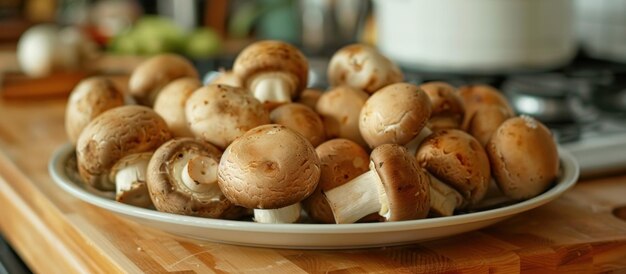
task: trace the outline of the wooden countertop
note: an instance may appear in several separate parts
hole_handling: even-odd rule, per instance
[[[553,271],[596,272],[626,268],[626,221],[615,217],[614,211],[626,218],[626,210],[615,210],[621,206],[626,206],[626,175],[583,182],[554,202],[482,230],[444,239],[406,246],[368,249],[335,251],[284,250],[236,246],[181,238],[152,229],[143,227],[76,199],[55,185],[47,172],[47,164],[52,152],[66,141],[63,125],[65,100],[61,99],[5,101],[0,99],[0,206],[3,210],[0,229],[28,265],[36,272],[52,273],[177,272],[282,272],[286,273],[309,272],[419,272],[445,271],[482,272]]]

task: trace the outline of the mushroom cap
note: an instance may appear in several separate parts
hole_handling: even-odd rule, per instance
[[[272,111],[270,114],[271,123],[283,125],[301,134],[315,147],[326,140],[324,129],[324,125],[319,115],[312,109],[304,105],[296,103],[289,103],[280,106]]]
[[[103,77],[90,77],[79,82],[77,86],[74,88],[69,97],[66,109],[65,118],[65,127],[68,138],[71,143],[75,145],[80,134],[87,125],[91,121],[96,117],[107,110],[124,105],[124,97],[121,91],[119,91],[110,79]]]
[[[318,101],[322,95],[323,91],[318,89],[308,88],[304,90],[303,90],[298,99],[297,102],[305,105],[311,108],[311,109],[315,109]]]
[[[397,83],[385,87],[368,98],[360,113],[359,124],[359,129],[364,140],[373,148],[383,144],[390,143],[405,145],[418,135],[430,118],[432,105],[429,98],[420,88],[414,85],[406,83]]]
[[[315,150],[320,160],[321,173],[318,185],[314,192],[303,201],[303,206],[307,210],[309,217],[316,221],[324,223],[335,223],[334,215],[326,199],[322,193],[346,183],[369,170],[369,156],[365,150],[359,144],[347,139],[334,139],[325,142],[318,146]]]
[[[231,86],[236,87],[243,87],[243,82],[233,71],[229,70],[225,71],[220,71],[220,73],[207,84],[218,84]]]
[[[477,108],[478,108],[484,105],[499,105],[505,108],[509,115],[510,116],[514,116],[515,112],[506,99],[499,90],[491,86],[479,84],[481,85],[471,85],[460,87],[458,92],[461,97],[465,107],[465,114],[462,129],[467,130],[469,122]]]
[[[244,89],[225,85],[207,85],[195,91],[188,99],[185,106],[185,114],[191,130],[195,136],[211,143],[221,148],[225,148],[236,138],[242,135],[247,131],[257,126],[270,123],[269,114],[260,102]]]
[[[303,136],[285,126],[274,124],[270,124],[254,128],[235,140],[225,151],[218,167],[218,181],[221,188],[226,197],[236,204],[248,208],[271,209],[284,207],[299,202],[311,194],[315,189],[320,176],[320,163],[314,148]]]
[[[245,209],[234,206],[220,191],[218,186],[214,188],[219,191],[204,193],[193,191],[183,183],[180,177],[182,164],[177,166],[176,162],[198,156],[202,156],[213,159],[218,163],[222,154],[218,148],[204,141],[190,138],[176,138],[167,142],[156,150],[148,166],[147,184],[150,196],[157,210],[164,212],[194,216],[231,219],[240,217],[245,213]]]
[[[185,104],[187,100],[195,90],[201,87],[201,83],[198,79],[190,77],[183,77],[175,80],[166,85],[161,91],[157,97],[153,107],[155,111],[164,119],[174,136],[179,137],[189,137],[193,136],[186,119],[185,112]]]
[[[489,160],[484,149],[476,139],[470,135],[460,130],[454,129],[446,129],[437,131],[425,139],[419,147],[416,157],[421,166],[423,167],[434,176],[440,180],[456,189],[465,199],[471,205],[475,204],[481,200],[485,195],[488,188],[491,176]]]
[[[328,79],[331,86],[346,85],[365,91],[371,94],[385,86],[402,81],[404,77],[398,66],[383,55],[379,51],[372,47],[364,44],[353,44],[344,47],[335,52],[328,65]]]
[[[538,121],[528,116],[521,116],[508,119],[495,131],[487,145],[487,150],[497,184],[504,194],[508,197],[517,200],[531,198],[545,191],[558,176],[559,166],[559,159],[557,146],[548,128]]]
[[[345,138],[353,141],[366,148],[367,144],[361,135],[359,128],[359,115],[369,96],[368,94],[361,90],[344,85],[334,88],[322,94],[316,106],[316,110],[322,118],[327,136],[329,138]]]
[[[233,65],[233,70],[238,77],[243,81],[247,88],[256,74],[267,72],[283,72],[294,76],[297,81],[296,85],[297,87],[292,97],[297,96],[301,91],[305,89],[308,82],[308,62],[306,58],[299,49],[288,43],[280,41],[270,40],[265,40],[254,43],[248,46],[239,53]]]
[[[477,108],[471,118],[468,125],[467,132],[476,138],[483,147],[485,147],[492,135],[502,123],[511,117],[510,112],[500,105],[484,105]]]
[[[429,124],[429,128],[434,131],[439,129],[454,128],[461,128],[465,112],[465,108],[462,100],[454,87],[447,83],[438,81],[434,81],[432,82],[424,83],[419,86],[428,96],[430,98],[432,106],[432,112]]]
[[[161,89],[170,82],[178,78],[185,77],[199,78],[198,73],[193,65],[188,60],[181,56],[174,54],[168,53],[154,56],[144,61],[132,71],[129,81],[129,92],[140,104],[152,106],[157,96]]]
[[[430,209],[430,178],[417,163],[416,158],[409,154],[405,147],[395,144],[384,144],[375,148],[370,155],[371,160],[376,171],[382,182],[389,204],[389,212],[391,213],[387,221],[395,221],[419,219],[426,217]]]
[[[115,190],[115,184],[108,179],[109,171],[116,162],[126,155],[143,152],[152,151],[171,138],[171,134],[165,122],[158,114],[148,107],[130,105],[114,108],[106,111],[90,122],[80,135],[76,146],[78,169],[80,176],[87,184],[102,190]]]

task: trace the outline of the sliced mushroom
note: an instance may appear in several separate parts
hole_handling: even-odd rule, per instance
[[[303,90],[298,99],[297,102],[305,105],[310,108],[315,110],[317,102],[319,100],[323,93],[323,91],[318,89],[308,88],[308,89]]]
[[[254,128],[235,140],[225,151],[219,164],[218,173],[218,182],[225,196],[235,204],[255,210],[255,221],[265,221],[263,217],[257,217],[260,211],[255,209],[279,209],[294,206],[312,193],[316,188],[320,175],[320,163],[313,147],[303,136],[284,126],[275,124],[270,124]],[[285,216],[277,213],[271,221],[280,223],[293,221],[293,216]],[[294,210],[282,209],[288,213]]]
[[[222,193],[217,182],[217,168],[222,153],[218,148],[206,142],[189,138],[178,138],[169,141],[156,150],[148,166],[148,189],[153,202],[157,210],[164,212],[186,215],[213,218],[236,219],[244,215],[246,210],[232,204]]]
[[[467,132],[474,136],[484,147],[486,145],[493,134],[503,122],[512,117],[509,111],[505,108],[499,105],[484,105],[476,109],[469,122]]]
[[[368,147],[359,130],[359,115],[368,98],[368,94],[360,90],[345,85],[336,87],[323,94],[320,98],[316,106],[316,110],[322,117],[324,124],[326,133],[328,138],[343,138],[351,140],[364,147]]]
[[[385,144],[375,148],[370,155],[370,170],[344,184],[324,192],[326,198],[332,210],[336,223],[352,223],[370,214],[378,212],[379,215],[384,217],[385,221],[396,221],[418,219],[426,217],[429,211],[430,205],[429,177],[418,165],[414,157],[408,154],[406,148],[395,144]]]
[[[75,145],[80,134],[87,125],[91,121],[96,117],[107,110],[124,105],[124,97],[121,91],[117,89],[110,79],[103,77],[91,77],[81,81],[74,89],[71,93],[68,100],[65,116],[65,127],[68,138],[71,143]]]
[[[447,83],[443,82],[434,81],[419,85],[419,87],[427,94],[431,101],[432,109],[432,113],[429,122],[429,128],[434,131],[441,129],[456,128],[461,128],[465,112],[465,108],[461,98],[454,87]]]
[[[421,166],[425,168],[428,172],[438,179],[456,189],[463,197],[468,205],[473,205],[477,203],[484,197],[489,185],[490,177],[491,179],[489,160],[484,149],[477,140],[470,135],[460,130],[452,129],[438,130],[424,140],[417,153],[416,157]]]
[[[305,89],[308,79],[308,62],[305,56],[296,47],[284,42],[267,40],[254,43],[244,49],[237,57],[234,63],[233,68],[234,73],[243,81],[245,87],[247,87],[258,100],[265,104],[276,105],[292,102],[292,99],[298,97],[301,91]]]
[[[458,92],[462,99],[465,107],[465,113],[463,123],[461,128],[467,131],[471,119],[477,109],[485,105],[498,105],[503,107],[507,112],[510,117],[515,115],[514,111],[506,99],[497,88],[487,85],[469,85],[467,86],[460,87]]]
[[[344,47],[337,51],[330,60],[328,67],[328,77],[331,87],[342,85],[347,85],[367,92],[371,94],[388,85],[403,81],[403,75],[398,66],[380,53],[374,48],[364,44],[353,44]]]
[[[190,77],[183,77],[175,80],[166,85],[161,91],[157,97],[153,108],[165,121],[175,137],[192,137],[193,135],[189,127],[185,114],[185,103],[194,91],[201,87],[201,83],[198,79]]]
[[[359,145],[351,140],[343,139],[334,139],[323,143],[315,149],[320,160],[321,168],[321,173],[319,182],[315,191],[303,201],[303,205],[312,220],[323,223],[335,223],[335,219],[326,199],[322,193],[328,191],[353,179],[369,170],[369,156],[365,150]],[[381,219],[377,212],[365,217],[360,221],[377,221]]]
[[[318,114],[313,110],[301,104],[295,103],[290,103],[279,106],[270,113],[270,119],[272,123],[283,125],[301,134],[315,147],[327,139],[326,138],[322,121]]]
[[[158,94],[165,85],[174,80],[179,78],[186,77],[198,78],[198,73],[195,68],[188,60],[181,56],[169,53],[154,56],[142,62],[139,66],[135,68],[130,77],[129,82],[129,92],[140,104],[152,106]]]
[[[501,190],[506,196],[516,200],[528,199],[544,192],[557,177],[559,169],[559,157],[556,143],[547,127],[531,117],[523,115],[519,117],[510,118],[501,125],[492,136],[487,146],[487,150],[497,184]]]
[[[269,114],[263,107],[264,106],[244,89],[223,85],[209,85],[196,90],[188,99],[185,106],[185,114],[191,130],[196,137],[212,143],[222,149],[226,148],[234,139],[242,135],[247,131],[257,126],[270,123]]]
[[[153,206],[146,183],[147,169],[148,164],[153,154],[152,152],[146,152],[127,155],[121,159],[113,166],[109,175],[109,179],[111,182],[115,182],[116,190],[116,200],[119,202],[144,208],[152,208]]]
[[[397,83],[385,87],[368,98],[360,113],[359,125],[359,129],[364,140],[369,144],[371,149],[383,144],[397,144],[404,145],[408,143],[418,136],[430,118],[432,106],[429,97],[419,87],[406,83]]]

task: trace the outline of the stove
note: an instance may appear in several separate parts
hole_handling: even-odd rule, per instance
[[[416,84],[435,80],[444,81],[456,86],[471,84],[488,84],[498,88],[505,94],[518,114],[530,115],[545,123],[551,129],[560,145],[571,152],[577,159],[581,167],[581,176],[588,177],[626,171],[626,64],[621,64],[599,61],[581,56],[568,66],[557,70],[542,72],[526,72],[498,75],[466,75],[413,71],[404,69],[406,81]],[[326,90],[327,85],[325,73],[328,58],[310,58],[310,86]],[[201,72],[206,72],[207,77],[211,77],[218,68],[230,68],[233,58],[223,58],[197,64]]]

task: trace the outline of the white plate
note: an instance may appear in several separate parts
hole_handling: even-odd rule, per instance
[[[564,150],[559,150],[562,170],[559,180],[552,188],[540,195],[528,200],[500,208],[454,216],[407,221],[382,223],[332,224],[265,224],[243,221],[234,221],[185,216],[160,212],[119,203],[115,201],[108,195],[86,188],[84,184],[73,178],[71,171],[67,169],[67,161],[71,159],[74,153],[73,147],[69,144],[61,147],[54,154],[49,164],[49,171],[54,181],[64,190],[79,199],[112,212],[141,224],[179,235],[204,240],[242,245],[279,248],[316,249],[339,249],[397,245],[411,243],[445,237],[482,228],[503,220],[514,215],[537,207],[554,200],[575,184],[579,174],[579,168],[574,158]]]

